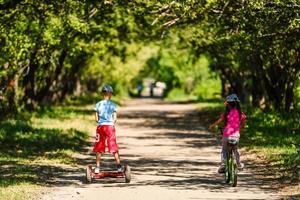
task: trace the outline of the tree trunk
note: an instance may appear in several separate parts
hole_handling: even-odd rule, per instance
[[[226,78],[226,74],[225,76],[224,73],[221,73],[220,75],[222,90],[221,88],[221,93],[222,97],[224,97],[229,94],[230,89],[230,85],[227,80]],[[222,72],[222,70],[220,71]]]
[[[71,94],[75,89],[76,88],[76,84],[80,78],[78,74],[79,71],[81,66],[85,63],[86,59],[86,54],[84,53],[83,55],[79,55],[77,60],[76,58],[69,73],[66,73],[65,76],[62,81],[63,83],[63,87],[59,96],[59,100],[62,101],[64,100],[67,94]]]
[[[263,107],[265,103],[264,90],[264,86],[262,78],[256,75],[252,75],[252,106],[254,107],[263,108]]]
[[[242,103],[243,103],[247,102],[249,98],[247,84],[247,79],[244,74],[242,74],[233,70],[231,67],[227,66],[221,68],[221,72],[222,90],[222,96],[224,96],[224,97],[230,94],[231,93],[236,93],[239,97]]]
[[[286,112],[290,112],[293,108],[294,98],[294,92],[295,80],[289,80],[291,81],[287,82],[287,88],[285,94],[285,110]]]
[[[30,110],[34,109],[35,105],[34,101],[35,93],[35,71],[37,70],[38,66],[35,59],[36,58],[37,50],[37,46],[34,51],[32,53],[30,57],[29,69],[27,74],[24,76],[23,83],[23,87],[25,88],[24,93],[22,100],[25,104],[26,108]]]
[[[64,49],[61,54],[59,58],[58,63],[53,73],[48,72],[50,73],[49,74],[45,81],[46,83],[46,84],[43,88],[38,91],[36,95],[36,100],[39,102],[43,102],[41,101],[48,102],[52,95],[53,95],[54,91],[50,91],[51,86],[55,86],[53,85],[57,82],[58,78],[62,71],[64,65],[63,64],[65,59],[67,55],[67,51],[68,50]],[[45,65],[49,66],[50,64],[50,62]],[[46,66],[45,69],[47,68]]]

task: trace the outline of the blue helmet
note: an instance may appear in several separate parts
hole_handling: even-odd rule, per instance
[[[104,85],[102,89],[102,93],[113,93],[113,89],[111,85],[107,84],[105,85]]]
[[[228,96],[227,95],[226,100],[228,102],[240,102],[240,101],[236,94],[232,94]]]

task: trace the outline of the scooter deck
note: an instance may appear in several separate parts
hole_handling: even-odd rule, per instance
[[[101,171],[103,172],[95,173],[91,172],[93,173],[91,174],[94,179],[99,179],[107,177],[114,178],[124,178],[125,176],[123,172],[107,172]]]
[[[125,164],[127,165],[124,165],[124,171],[120,172],[116,171],[101,171],[98,173],[94,173],[94,169],[93,169],[92,165],[88,165],[86,169],[86,179],[87,183],[92,183],[93,180],[105,178],[107,177],[112,178],[124,178],[126,183],[129,183],[131,179],[131,171],[129,165]]]
[[[124,172],[110,171],[101,171],[98,173],[94,173],[92,167],[93,166],[89,166],[90,172],[91,177],[94,179],[99,179],[107,177],[114,178],[123,178],[125,177],[125,173]]]

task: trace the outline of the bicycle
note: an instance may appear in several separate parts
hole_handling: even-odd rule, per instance
[[[237,176],[238,168],[235,155],[235,151],[236,151],[239,141],[239,139],[235,137],[228,137],[227,146],[226,158],[225,165],[225,170],[224,175],[225,181],[228,185],[230,182],[232,186],[235,187],[237,186]],[[218,128],[219,130],[222,136],[223,136],[223,128],[219,127]]]
[[[235,153],[234,153],[237,148],[237,147],[239,140],[238,138],[233,137],[229,137],[227,143],[227,157],[225,163],[225,175],[224,175],[226,184],[227,183],[231,183],[232,186],[235,187],[237,186],[237,176],[238,168],[236,160]]]

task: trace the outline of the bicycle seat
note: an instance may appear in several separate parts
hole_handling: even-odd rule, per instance
[[[228,142],[227,140],[228,144],[233,145],[237,145],[239,141],[239,138],[235,137],[228,137]]]

